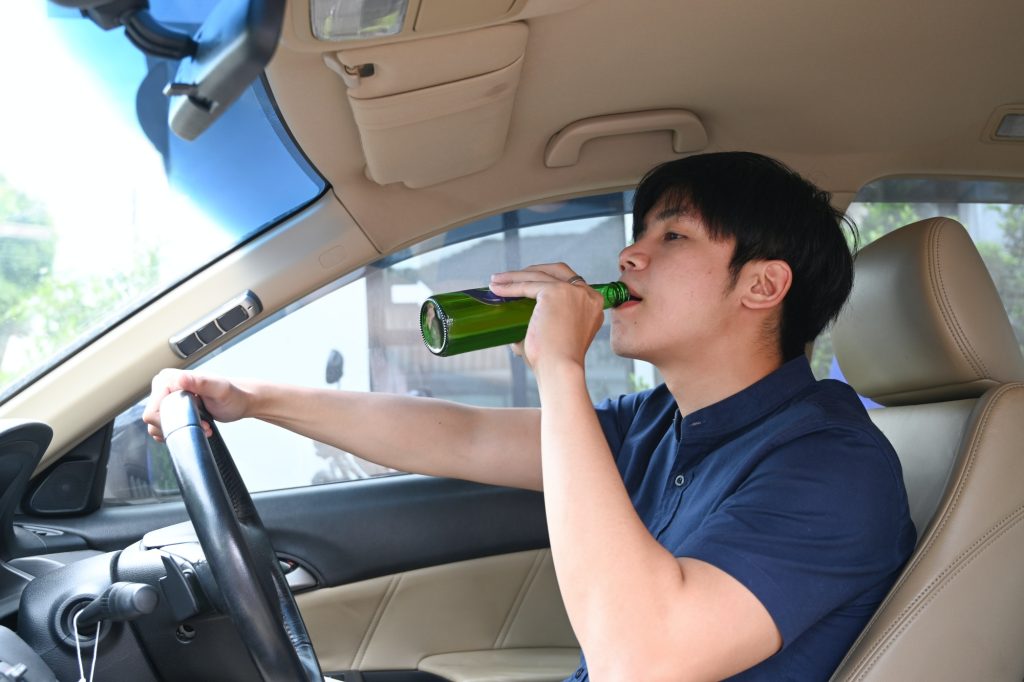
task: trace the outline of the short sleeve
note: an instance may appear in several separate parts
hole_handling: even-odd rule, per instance
[[[879,442],[870,432],[852,427],[837,427],[800,436],[773,450],[758,463],[737,490],[723,500],[686,539],[682,547],[670,548],[677,555],[703,560],[723,570],[750,589],[771,614],[787,645],[832,610],[874,591],[881,597],[912,548],[916,537],[909,517],[898,461],[887,444]]]
[[[617,460],[628,433],[635,419],[638,408],[648,392],[623,395],[606,399],[595,405],[595,412],[610,449]]]

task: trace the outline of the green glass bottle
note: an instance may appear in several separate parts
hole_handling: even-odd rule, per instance
[[[523,341],[536,301],[530,298],[509,298],[497,296],[488,287],[433,295],[422,304],[420,312],[420,328],[425,345],[435,355],[446,356]],[[589,285],[603,295],[605,309],[617,306],[629,300],[629,290],[621,281],[603,284]]]

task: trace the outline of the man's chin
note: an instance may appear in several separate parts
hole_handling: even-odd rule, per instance
[[[620,339],[617,339],[613,333],[611,340],[610,346],[613,353],[618,356],[628,359],[646,361],[646,360],[638,350],[627,343]]]

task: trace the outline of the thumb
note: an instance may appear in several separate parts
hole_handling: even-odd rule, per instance
[[[193,374],[187,374],[182,376],[179,386],[180,390],[190,393],[198,398],[198,402],[197,407],[199,411],[199,416],[204,417],[210,415],[210,410],[204,399],[204,391],[209,393],[212,382],[206,377]],[[208,437],[212,436],[213,430],[210,422],[205,418],[200,418],[200,426],[206,436]],[[213,401],[213,396],[205,396]]]
[[[180,377],[177,383],[177,390],[180,390],[192,393],[197,393],[197,385],[196,377],[189,373],[183,373]]]
[[[201,398],[208,398],[214,400],[222,397],[223,389],[220,382],[205,376],[197,374],[190,373],[183,376],[179,384],[180,388]]]

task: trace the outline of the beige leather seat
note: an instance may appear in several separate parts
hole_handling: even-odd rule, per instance
[[[1024,361],[990,276],[964,228],[953,220],[940,218],[922,221],[897,230],[863,249],[857,259],[854,295],[832,333],[836,353],[847,380],[862,394],[885,406],[871,415],[899,452],[919,541],[916,551],[888,597],[833,676],[833,680],[882,681],[1021,681],[1024,677],[1024,382]]]

